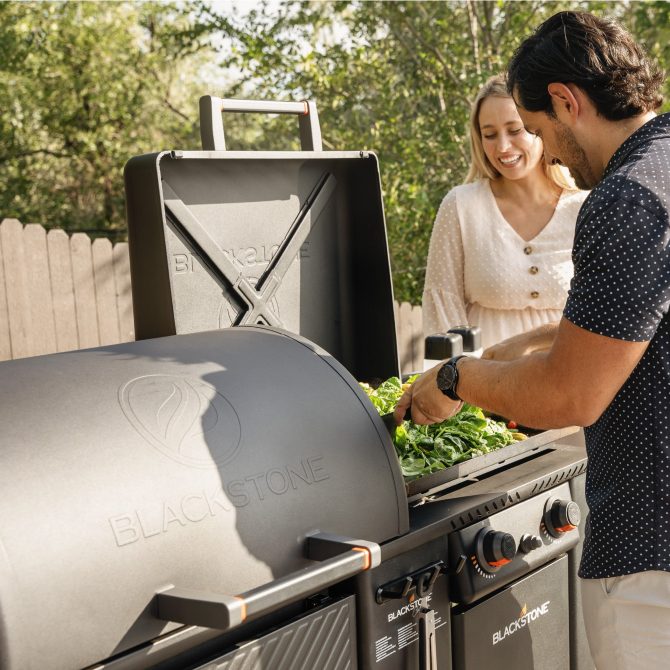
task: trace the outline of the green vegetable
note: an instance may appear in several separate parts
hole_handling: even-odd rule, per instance
[[[444,422],[427,426],[420,426],[406,420],[396,429],[393,441],[404,477],[409,480],[415,479],[451,466],[455,464],[500,448],[527,436],[509,430],[504,423],[486,417],[480,408],[465,403],[460,412]],[[374,389],[365,383],[360,384],[381,416],[393,410],[404,389],[416,379],[416,374],[404,386],[397,377],[391,377]]]

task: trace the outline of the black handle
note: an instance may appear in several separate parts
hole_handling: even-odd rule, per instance
[[[430,360],[444,360],[462,354],[464,350],[463,338],[460,334],[453,332],[436,333],[426,337],[424,343],[424,358]]]
[[[448,330],[448,333],[460,335],[463,342],[463,351],[468,352],[476,351],[481,348],[481,329],[476,326],[456,326]]]

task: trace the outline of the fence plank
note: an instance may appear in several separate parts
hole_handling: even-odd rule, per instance
[[[6,219],[0,226],[0,360],[134,340],[134,331],[128,246],[125,242],[112,246],[108,239],[98,239],[92,244],[87,235],[77,232],[70,238],[64,231],[55,229],[46,233],[40,224],[29,224],[24,228],[18,220]],[[394,302],[394,312],[401,370],[404,374],[421,370],[423,363],[423,339],[420,306]]]
[[[399,323],[399,307],[400,303],[394,300],[393,304],[394,316],[395,331],[396,337],[396,345],[397,349],[400,368],[400,372],[402,375],[402,362],[401,364],[402,356],[401,335]]]
[[[12,358],[12,353],[9,323],[9,316],[7,302],[7,296],[5,276],[3,247],[2,242],[2,237],[0,234],[0,360],[8,360]]]
[[[2,239],[8,314],[9,329],[12,346],[12,358],[19,358],[30,356],[32,352],[32,332],[27,292],[27,285],[23,238],[23,227],[17,219],[5,219],[0,226],[0,235]]]
[[[97,320],[97,313],[95,301],[95,292],[90,238],[84,233],[75,233],[70,239],[70,245],[77,328],[80,348],[94,347],[99,345],[99,334]]]
[[[413,358],[413,367],[414,371],[422,371],[424,363],[424,342],[422,316],[422,311],[420,306],[412,306],[411,315],[412,340]]]
[[[69,237],[63,230],[53,229],[47,233],[47,246],[49,257],[49,263],[56,338],[56,352],[75,350],[79,347],[79,342],[77,328]]]
[[[412,371],[413,363],[413,356],[412,339],[413,335],[411,327],[411,305],[408,303],[400,303],[398,311],[398,318],[397,325],[401,372],[405,374]]]
[[[28,271],[26,284],[31,327],[31,336],[32,344],[31,355],[39,355],[51,353],[56,350],[56,338],[46,238],[46,231],[40,224],[27,224],[23,231],[25,264]]]
[[[420,372],[423,368],[424,349],[423,338],[422,311],[420,306],[412,306],[411,304],[394,302],[394,312],[401,373],[406,374],[413,372]]]
[[[99,238],[92,243],[92,255],[95,289],[95,297],[100,344],[104,345],[120,343],[119,329],[112,249],[112,245],[109,239]]]
[[[131,281],[128,244],[124,242],[114,245],[113,252],[113,257],[117,307],[118,315],[120,342],[135,341],[132,300]]]

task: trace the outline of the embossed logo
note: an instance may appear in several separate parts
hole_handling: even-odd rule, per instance
[[[222,301],[219,307],[218,318],[218,328],[226,328],[232,326],[235,322],[237,318],[237,311],[231,308],[230,303],[226,301]],[[276,297],[272,296],[267,303],[270,309],[280,321],[281,317],[279,303]],[[259,278],[255,277],[247,277],[248,280],[254,288],[258,285]]]
[[[181,464],[201,468],[213,468],[230,462],[238,452],[241,439],[241,427],[238,415],[227,399],[212,386],[199,379],[158,374],[138,377],[122,385],[119,390],[119,402],[124,415],[139,434],[164,455]]]

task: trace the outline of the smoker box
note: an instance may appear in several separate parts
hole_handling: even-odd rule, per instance
[[[399,374],[395,335],[392,284],[377,157],[368,151],[325,152],[318,150],[284,152],[207,150],[203,151],[168,151],[136,157],[126,164],[125,174],[135,326],[138,339],[224,328],[233,325],[264,324],[297,333],[326,349],[359,380],[382,379]],[[210,109],[217,99],[207,96],[201,100],[201,131],[204,146],[219,149],[215,138],[222,135],[220,106],[230,101],[218,101],[219,111]],[[314,109],[311,113],[311,133],[319,134]],[[309,148],[320,144],[310,135]],[[250,103],[238,112],[255,109]],[[282,110],[278,102],[269,111]]]

